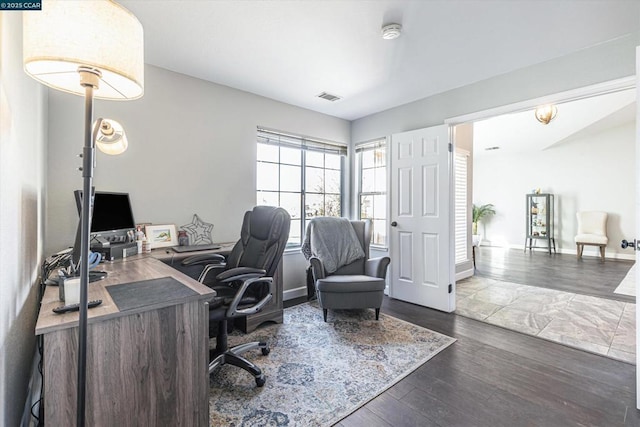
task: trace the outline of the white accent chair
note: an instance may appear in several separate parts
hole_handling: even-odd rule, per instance
[[[606,227],[608,214],[606,212],[594,211],[577,212],[578,227],[578,231],[575,237],[575,242],[577,246],[577,256],[579,260],[582,256],[583,250],[585,245],[598,246],[601,258],[604,262],[605,256],[605,248],[608,242],[608,238],[606,234]]]

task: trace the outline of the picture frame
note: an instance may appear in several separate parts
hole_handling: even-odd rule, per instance
[[[166,224],[162,225],[145,225],[145,235],[150,245],[151,249],[164,247],[177,246],[178,244],[177,233],[175,224]]]

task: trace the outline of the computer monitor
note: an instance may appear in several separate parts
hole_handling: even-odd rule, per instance
[[[128,193],[98,192],[92,189],[93,197],[90,233],[94,236],[105,235],[115,236],[120,235],[126,236],[128,230],[135,229],[135,225]],[[72,255],[73,264],[77,266],[81,255],[81,220],[79,218]],[[82,206],[82,190],[75,190],[74,194],[79,215],[81,216]]]
[[[99,233],[135,229],[135,223],[131,207],[130,199],[128,193],[105,192],[95,191],[93,198],[93,211],[91,217],[91,233]],[[74,193],[79,215],[82,208],[82,190],[77,190]]]

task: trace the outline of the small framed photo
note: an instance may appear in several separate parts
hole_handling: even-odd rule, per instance
[[[146,237],[149,242],[152,249],[164,247],[177,246],[178,242],[176,228],[175,224],[168,224],[166,225],[145,225],[145,231]]]

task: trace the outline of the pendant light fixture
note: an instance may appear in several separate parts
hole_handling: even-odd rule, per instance
[[[557,106],[550,104],[549,104],[536,108],[535,112],[535,116],[538,121],[544,124],[548,124],[556,117],[557,113]]]

